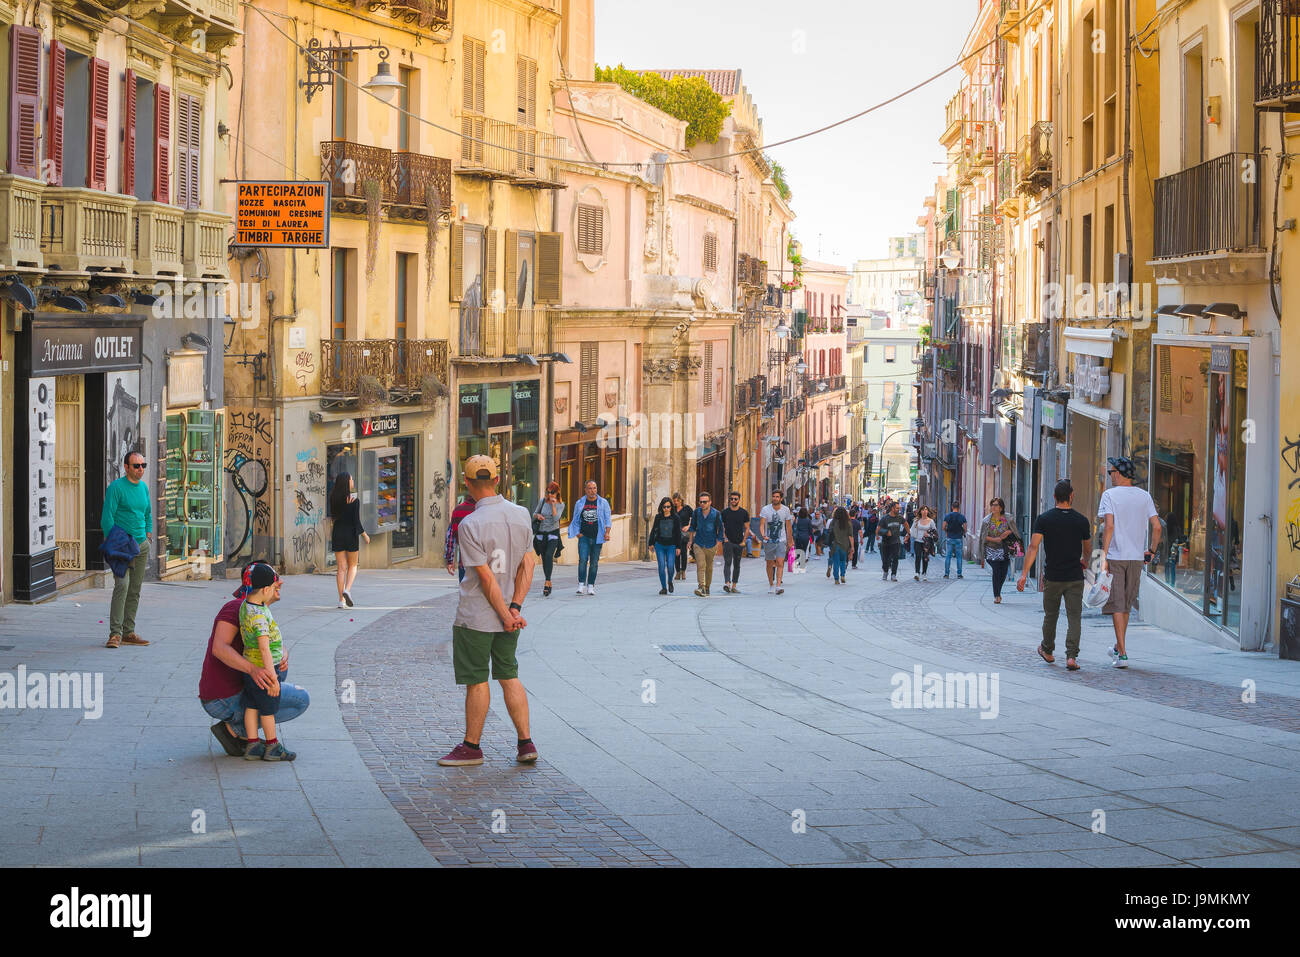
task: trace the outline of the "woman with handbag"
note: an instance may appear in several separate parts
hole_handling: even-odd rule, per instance
[[[980,566],[988,561],[992,568],[994,603],[1000,605],[1002,588],[1007,576],[1009,567],[1020,541],[1020,534],[1013,521],[1005,512],[1005,503],[1000,497],[990,500],[990,512],[981,525],[979,540],[983,548]]]
[[[938,540],[938,532],[933,510],[923,505],[918,512],[915,522],[910,528],[910,535],[913,545],[914,566],[915,568],[914,581],[928,581],[928,562],[935,553]]]
[[[545,578],[543,597],[549,597],[552,592],[552,574],[555,558],[560,554],[562,547],[560,532],[560,523],[565,510],[565,504],[559,498],[560,488],[557,482],[553,481],[547,485],[543,499],[539,504],[533,515],[534,550],[542,560]]]

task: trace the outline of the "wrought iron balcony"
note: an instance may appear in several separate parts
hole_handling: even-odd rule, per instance
[[[1256,71],[1256,106],[1262,109],[1276,111],[1293,111],[1300,107],[1300,4],[1293,0],[1261,0],[1259,17]]]
[[[334,399],[354,399],[367,395],[393,402],[410,401],[423,395],[445,389],[448,378],[448,343],[444,340],[373,339],[367,340],[328,340],[321,341],[320,395]]]
[[[369,190],[395,219],[426,219],[431,203],[436,213],[450,214],[452,207],[452,173],[450,159],[405,151],[395,152],[383,148],[342,140],[328,140],[320,143],[321,177],[331,181],[335,212],[363,213]]]
[[[426,28],[436,28],[450,25],[450,0],[388,0],[390,15],[395,19],[401,18],[407,24],[417,24]]]
[[[452,175],[450,159],[403,151],[392,154],[392,170],[394,202],[407,207],[430,209],[438,213],[450,214],[452,207]]]
[[[1044,120],[1034,124],[1029,133],[1020,138],[1018,151],[1019,187],[1022,192],[1037,193],[1051,186],[1053,175],[1053,160],[1051,148],[1052,124]]]
[[[392,151],[383,148],[341,140],[327,140],[320,143],[321,176],[331,182],[333,199],[345,197],[365,200],[369,190],[377,189],[379,202],[390,203],[394,200],[392,169]]]
[[[512,360],[526,356],[534,356],[550,351],[545,307],[541,306],[522,307],[510,306],[497,310],[487,307],[463,307],[458,321],[460,333],[457,354],[458,359],[473,360]]]
[[[1257,250],[1261,249],[1261,186],[1262,156],[1257,153],[1228,153],[1155,181],[1154,259],[1165,259]]]

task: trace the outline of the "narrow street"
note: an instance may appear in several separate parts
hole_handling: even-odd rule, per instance
[[[788,581],[784,596],[768,596],[759,560],[744,562],[741,595],[659,597],[653,569],[637,562],[602,566],[597,597],[579,597],[557,572],[555,595],[543,600],[536,580],[518,653],[542,760],[532,769],[513,762],[513,730],[495,693],[480,768],[439,768],[435,761],[460,735],[463,698],[452,680],[449,651],[454,579],[424,571],[363,572],[355,610],[334,609],[332,577],[292,576],[276,611],[289,648],[291,679],[312,693],[311,709],[283,731],[300,758],[279,767],[227,758],[210,734],[195,692],[208,623],[230,589],[226,582],[144,586],[140,627],[154,645],[108,651],[99,639],[108,589],[0,614],[0,669],[104,672],[103,717],[65,710],[1,711],[0,865],[355,865],[913,866],[1260,866],[1300,864],[1300,814],[1296,810],[1300,675],[1276,658],[1217,648],[1134,622],[1127,672],[1107,666],[1108,621],[1086,612],[1080,673],[1038,660],[1038,595],[1013,593],[994,607],[986,571],[968,565],[965,580],[885,583],[871,554],[841,588],[830,584],[819,561]],[[898,707],[897,686],[922,673],[973,673],[992,695],[972,707]]]

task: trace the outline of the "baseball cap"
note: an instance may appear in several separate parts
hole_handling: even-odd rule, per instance
[[[274,568],[266,562],[254,561],[245,566],[241,578],[241,586],[235,590],[232,597],[241,598],[246,597],[249,592],[275,584],[280,579]]]
[[[499,473],[495,460],[488,455],[478,454],[467,459],[464,465],[464,474],[467,479],[488,480],[497,478]]]
[[[1117,471],[1123,476],[1131,480],[1136,478],[1136,468],[1133,462],[1127,457],[1109,457],[1107,460],[1109,466]]]

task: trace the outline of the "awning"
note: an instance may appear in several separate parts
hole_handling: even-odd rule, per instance
[[[1121,330],[1110,328],[1095,328],[1068,326],[1064,330],[1065,348],[1069,353],[1109,358],[1113,357],[1115,340],[1122,335]]]

